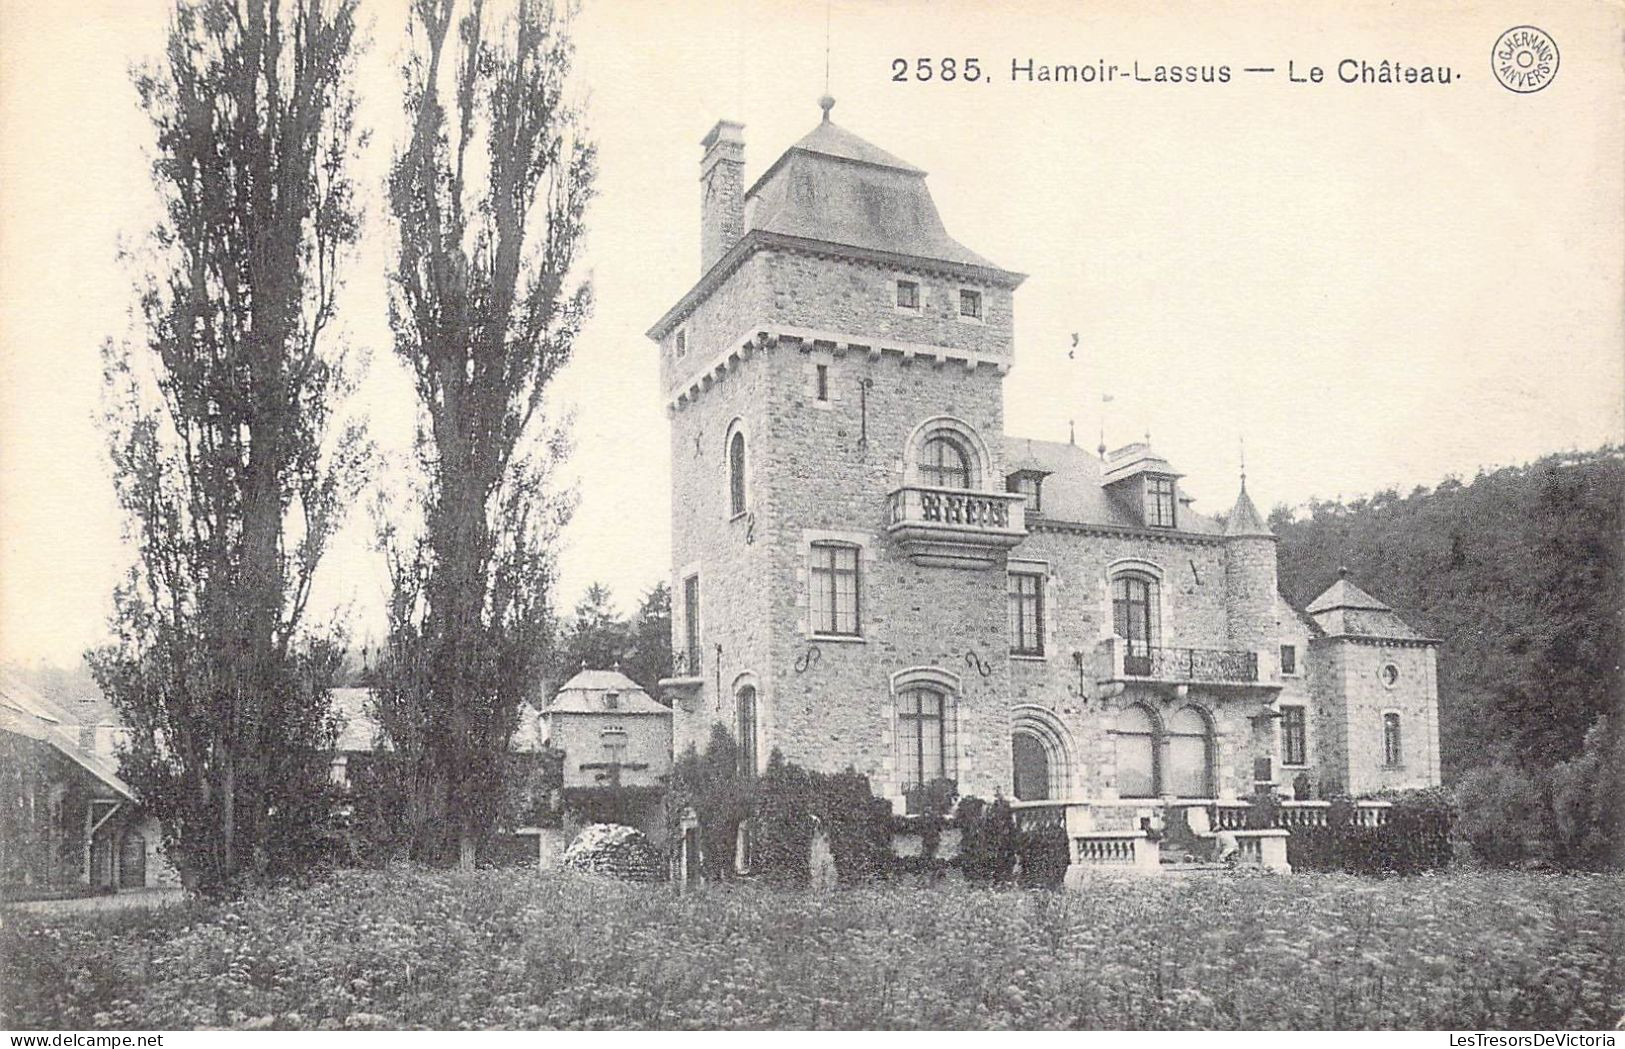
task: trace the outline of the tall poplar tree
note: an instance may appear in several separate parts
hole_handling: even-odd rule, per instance
[[[356,13],[353,0],[180,0],[173,13],[164,59],[134,73],[140,101],[157,135],[152,173],[165,213],[147,243],[149,265],[139,299],[145,337],[135,344],[109,344],[104,354],[115,483],[139,560],[115,595],[116,642],[91,656],[98,679],[132,730],[122,770],[163,825],[171,856],[188,884],[209,891],[241,877],[295,867],[309,857],[311,827],[319,822],[331,734],[326,697],[337,662],[337,638],[313,635],[303,624],[314,571],[356,485],[365,442],[357,428],[334,425],[335,408],[348,387],[331,328],[341,265],[357,236],[357,217],[347,170],[358,141],[351,88]]]
[[[483,0],[415,0],[412,10],[413,53],[407,64],[410,139],[395,157],[389,198],[400,236],[390,315],[396,351],[412,370],[424,420],[419,436],[421,530],[408,548],[387,528],[395,581],[390,643],[379,668],[378,714],[404,770],[407,832],[414,856],[429,859],[455,855],[470,866],[499,809],[507,751],[521,701],[536,693],[553,635],[550,592],[556,536],[572,504],[550,484],[551,470],[567,449],[558,431],[544,432],[544,392],[567,359],[590,306],[589,287],[571,276],[595,173],[595,153],[566,90],[573,50],[566,17],[547,0],[517,0],[511,13],[489,25]]]

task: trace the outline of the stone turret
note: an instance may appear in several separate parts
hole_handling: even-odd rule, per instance
[[[702,276],[740,240],[744,230],[744,157],[743,124],[721,119],[700,143],[705,151],[701,162],[702,209],[701,224]]]
[[[1232,648],[1265,651],[1267,657],[1275,652],[1279,633],[1276,620],[1277,580],[1277,537],[1272,533],[1247,494],[1243,475],[1241,491],[1225,522],[1223,535],[1226,559],[1226,608],[1229,638]]]

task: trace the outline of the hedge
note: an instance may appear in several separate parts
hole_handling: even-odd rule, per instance
[[[1440,787],[1394,794],[1386,823],[1375,827],[1359,826],[1355,821],[1356,805],[1346,797],[1334,800],[1327,810],[1327,825],[1320,827],[1293,828],[1287,843],[1288,861],[1295,871],[1339,871],[1362,874],[1398,873],[1411,874],[1447,868],[1451,857],[1450,830],[1453,812],[1448,793]]]

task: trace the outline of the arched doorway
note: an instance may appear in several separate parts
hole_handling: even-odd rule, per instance
[[[1012,751],[1015,798],[1023,801],[1046,800],[1052,798],[1049,754],[1042,741],[1037,735],[1029,731],[1017,730],[1012,737]]]
[[[1036,704],[1022,704],[1012,709],[1012,740],[1013,794],[1019,801],[1066,800],[1072,794],[1072,749],[1069,731],[1050,709]]]

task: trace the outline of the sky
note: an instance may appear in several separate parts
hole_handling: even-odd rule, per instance
[[[609,585],[625,611],[669,572],[668,426],[647,329],[698,277],[699,140],[720,117],[745,123],[747,183],[818,121],[827,65],[835,122],[930,173],[929,184],[951,235],[1003,267],[1030,275],[1016,295],[1016,363],[1005,384],[1007,430],[1022,436],[1116,445],[1150,435],[1202,512],[1222,513],[1234,499],[1244,441],[1249,492],[1262,507],[1436,483],[1445,477],[1625,439],[1624,65],[1618,5],[1548,2],[1537,17],[1561,53],[1558,75],[1538,94],[1513,94],[1493,79],[1488,56],[1499,33],[1529,18],[1521,6],[1494,4],[1112,4],[733,0],[709,3],[586,0],[577,25],[577,76],[602,164],[583,262],[598,306],[548,399],[552,418],[570,418],[576,447],[565,473],[581,499],[562,551],[559,603],[569,608],[592,580]],[[0,1],[0,661],[70,663],[106,637],[111,593],[130,563],[98,418],[103,340],[134,338],[132,275],[116,256],[152,228],[151,130],[137,108],[128,68],[160,53],[169,5],[148,0]],[[399,482],[415,419],[412,387],[389,347],[385,282],[392,234],[382,204],[382,181],[402,124],[398,73],[406,6],[399,0],[361,0],[372,45],[359,64],[362,117],[373,137],[355,172],[371,213],[339,307],[345,341],[370,359],[353,404],[387,457],[375,482]],[[311,610],[346,617],[358,642],[378,637],[387,581],[366,513],[355,512],[321,568]],[[1229,84],[1012,82],[1011,63],[1231,66]],[[1341,84],[1336,70],[1343,59],[1455,69],[1452,85]],[[893,82],[894,59],[978,57],[980,81]]]

